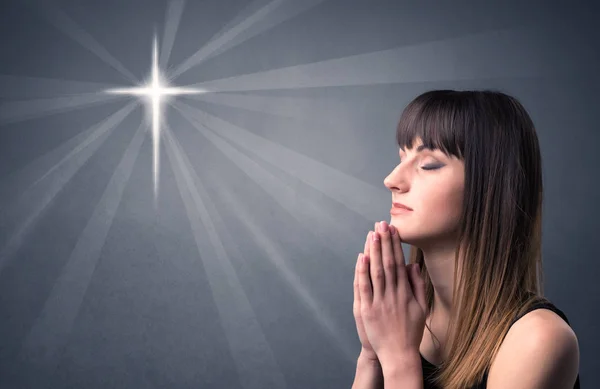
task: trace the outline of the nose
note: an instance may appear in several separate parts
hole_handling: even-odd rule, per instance
[[[409,186],[407,178],[405,173],[401,173],[401,169],[400,164],[384,179],[384,185],[391,191],[399,191],[404,192],[408,191]]]

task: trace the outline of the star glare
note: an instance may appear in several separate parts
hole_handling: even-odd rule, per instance
[[[196,94],[206,93],[206,91],[201,89],[196,89],[176,87],[169,86],[166,82],[159,67],[158,60],[158,44],[155,36],[153,44],[153,54],[150,81],[146,84],[139,87],[109,89],[104,92],[114,94],[123,94],[142,97],[150,100],[150,106],[152,129],[153,151],[153,167],[154,189],[155,201],[158,193],[160,154],[160,125],[163,107],[162,105],[166,100],[168,96]]]

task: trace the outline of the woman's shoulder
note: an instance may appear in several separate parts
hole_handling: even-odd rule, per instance
[[[518,350],[528,344],[544,343],[549,341],[556,344],[560,340],[567,342],[577,342],[577,337],[571,326],[565,313],[549,300],[543,297],[537,296],[534,302],[527,307],[528,308],[514,319],[502,344],[511,345],[514,349]]]
[[[536,308],[527,312],[514,322],[507,334],[505,341],[509,340],[509,336],[514,339],[519,340],[530,340],[535,337],[548,337],[564,335],[576,336],[570,325],[554,307],[545,306]]]
[[[502,380],[508,370],[518,375],[518,377],[529,376],[533,379],[543,379],[542,375],[549,376],[552,372],[541,372],[540,366],[556,366],[554,374],[571,376],[578,369],[578,345],[577,338],[564,313],[548,300],[542,298],[539,302],[534,303],[515,319],[501,345],[489,371],[488,380]],[[543,358],[548,363],[540,363]]]
[[[511,327],[516,326],[520,327],[540,325],[542,326],[551,324],[559,326],[570,326],[569,320],[563,311],[558,308],[553,302],[544,297],[535,295],[533,300],[522,313],[513,320]]]

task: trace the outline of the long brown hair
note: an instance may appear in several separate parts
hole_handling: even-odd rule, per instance
[[[541,160],[537,135],[531,118],[517,99],[501,92],[492,90],[472,91],[434,90],[422,94],[409,103],[401,115],[396,134],[399,146],[411,148],[416,136],[427,146],[464,160],[465,176],[464,198],[455,258],[453,303],[448,330],[447,356],[436,372],[433,382],[446,389],[464,389],[483,380],[513,320],[531,304],[543,298],[543,275],[541,253],[541,227],[543,192]],[[434,292],[421,249],[411,246],[409,263],[419,263],[425,281],[428,306],[431,313],[434,308]]]

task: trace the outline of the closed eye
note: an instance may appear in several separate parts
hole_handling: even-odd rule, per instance
[[[444,165],[434,164],[436,165],[426,165],[421,168],[424,170],[435,170],[440,168]]]
[[[424,170],[435,170],[440,168],[446,165],[441,164],[437,163],[439,164],[430,164],[420,167]],[[399,163],[403,163],[402,162],[401,158]]]

